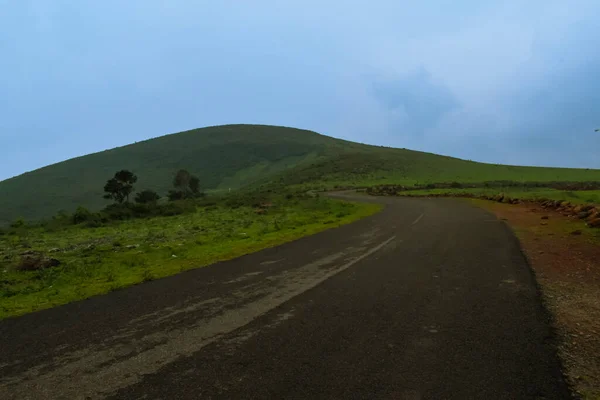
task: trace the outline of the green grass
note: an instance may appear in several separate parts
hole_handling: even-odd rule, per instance
[[[292,170],[270,179],[279,183],[283,186],[297,186],[309,188],[331,188],[336,186],[371,186],[385,184],[409,185],[448,182],[477,183],[488,181],[544,182],[561,181],[565,182],[600,181],[600,170],[512,166],[480,163],[432,154],[401,149],[382,148],[369,146],[307,165],[299,165]]]
[[[30,220],[50,217],[62,209],[70,213],[80,205],[95,211],[108,204],[102,199],[102,185],[119,169],[130,169],[138,175],[137,190],[152,189],[164,196],[170,187],[173,175],[179,169],[184,168],[200,178],[203,189],[217,193],[240,188],[254,188],[260,185],[267,188],[293,187],[305,189],[332,188],[336,186],[365,186],[390,183],[408,185],[441,182],[480,182],[492,180],[537,181],[600,181],[600,170],[524,167],[484,164],[421,152],[364,145],[336,139],[308,131],[282,127],[254,125],[230,125],[198,129],[165,136],[69,160],[0,182],[0,227],[20,217]]]
[[[380,210],[379,205],[340,202],[328,199],[308,199],[280,201],[264,215],[258,215],[252,207],[229,208],[221,205],[203,208],[195,213],[177,216],[130,220],[96,228],[86,228],[80,225],[71,226],[51,233],[42,227],[19,228],[0,236],[0,319],[23,314],[100,294],[142,282],[175,274],[190,269],[233,258],[351,222]],[[38,271],[19,271],[15,268],[23,252],[32,250],[41,252],[61,261],[61,266]]]
[[[401,195],[416,195],[423,196],[439,194],[447,194],[459,196],[467,194],[482,195],[494,195],[503,193],[511,197],[522,199],[529,199],[533,200],[537,199],[566,200],[575,204],[600,204],[600,190],[580,191],[566,191],[547,188],[536,188],[526,189],[515,187],[508,187],[506,188],[477,188],[455,189],[430,189],[407,191],[398,192]]]

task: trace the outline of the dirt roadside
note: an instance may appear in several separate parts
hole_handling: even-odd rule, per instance
[[[556,330],[560,340],[559,351],[568,381],[576,393],[584,399],[600,399],[600,230],[587,228],[581,220],[563,215],[553,210],[546,210],[536,203],[508,204],[476,199],[467,199],[474,204],[490,211],[509,224],[518,238],[540,285],[547,308],[553,313]]]

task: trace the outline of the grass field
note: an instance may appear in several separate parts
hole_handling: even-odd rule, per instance
[[[174,173],[182,168],[199,177],[202,189],[211,192],[228,193],[229,189],[254,188],[261,186],[265,188],[329,189],[338,186],[367,186],[379,184],[396,184],[409,185],[442,182],[481,182],[493,180],[511,180],[519,182],[576,181],[600,181],[600,170],[524,167],[480,163],[422,152],[365,145],[342,140],[303,130],[282,127],[255,125],[230,125],[198,129],[165,136],[77,158],[53,165],[0,182],[0,226],[6,225],[20,217],[31,220],[51,217],[61,210],[72,212],[80,205],[95,211],[108,204],[102,197],[102,189],[106,181],[118,170],[129,169],[138,175],[137,190],[151,189],[163,196],[171,186]]]
[[[203,266],[273,246],[330,228],[345,224],[374,213],[380,209],[379,205],[347,203],[328,199],[314,198],[278,202],[262,216],[252,207],[233,208],[220,205],[201,208],[195,213],[169,217],[158,217],[117,222],[95,228],[74,225],[58,230],[51,230],[41,227],[23,227],[11,229],[0,236],[0,319],[23,314],[104,293],[145,281],[172,275],[182,271]],[[42,252],[61,261],[61,266],[35,271],[20,271],[16,268],[24,252]]]
[[[467,194],[480,195],[493,195],[503,193],[514,198],[535,200],[537,199],[566,200],[575,204],[600,204],[600,190],[578,191],[570,191],[558,190],[547,188],[537,188],[527,189],[515,187],[508,187],[506,188],[478,188],[456,189],[434,189],[412,190],[399,192],[399,195],[426,196],[430,195],[445,194],[460,196]]]

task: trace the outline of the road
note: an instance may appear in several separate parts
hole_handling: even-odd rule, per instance
[[[383,211],[361,221],[240,258],[64,306],[0,322],[0,399],[317,399],[564,399],[570,396],[561,374],[548,315],[542,307],[535,281],[516,240],[506,224],[485,211],[458,200],[440,199],[372,198],[387,205]],[[338,197],[353,198],[358,195],[340,193]]]

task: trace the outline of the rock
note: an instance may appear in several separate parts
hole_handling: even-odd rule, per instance
[[[575,230],[570,233],[572,235],[581,235],[582,233],[582,231],[580,230]]]
[[[60,266],[61,264],[61,263],[58,259],[52,258],[48,258],[47,261],[45,268],[52,267]]]
[[[600,228],[600,218],[596,218],[596,219],[589,220],[587,223],[587,226],[593,228]]]
[[[550,218],[546,215],[545,215],[541,217],[542,220],[546,220]]]
[[[592,212],[586,219],[587,223],[588,222],[595,219],[600,218],[600,213],[596,212]]]
[[[22,258],[21,261],[17,267],[18,270],[23,271],[31,271],[49,268],[58,266],[62,263],[60,261],[54,258],[49,258],[39,253],[34,255],[27,255]]]
[[[540,224],[544,226],[545,226],[549,223],[545,222],[541,222]]]
[[[587,211],[582,211],[577,214],[577,217],[580,219],[584,219],[591,215],[591,212]]]
[[[126,249],[135,249],[139,247],[139,244],[134,244],[136,245],[128,245],[127,244]]]
[[[580,213],[582,210],[583,206],[580,205],[575,207],[574,206],[573,211],[575,213]]]
[[[54,253],[59,252],[62,250],[59,248],[52,248],[47,251],[50,253]]]
[[[584,205],[586,206],[582,206],[581,210],[582,212],[586,211],[590,211],[595,208],[593,205]]]

